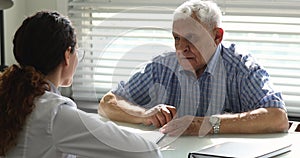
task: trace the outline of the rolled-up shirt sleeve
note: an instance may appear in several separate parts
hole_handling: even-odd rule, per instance
[[[280,108],[286,111],[287,111],[285,105],[284,101],[282,97],[282,93],[275,88],[270,79],[270,77],[266,70],[262,68],[257,68],[249,73],[242,81],[242,86],[241,90],[242,90],[241,94],[244,102],[244,104],[252,105],[254,109],[257,108]]]

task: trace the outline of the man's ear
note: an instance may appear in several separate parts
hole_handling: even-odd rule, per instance
[[[63,62],[67,65],[71,64],[70,63],[71,53],[71,47],[67,47],[69,48],[65,51],[64,57],[64,61],[66,62]]]
[[[218,27],[214,29],[215,39],[214,40],[216,44],[217,45],[222,42],[224,31],[222,28],[218,28]]]

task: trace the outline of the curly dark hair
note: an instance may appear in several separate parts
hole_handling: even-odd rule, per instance
[[[64,60],[64,52],[71,46],[71,53],[75,53],[76,39],[76,35],[73,27],[69,19],[56,12],[46,11],[40,11],[34,15],[25,19],[15,34],[13,42],[13,53],[19,65],[15,64],[7,68],[4,72],[0,74],[0,152],[0,156],[5,156],[7,152],[17,144],[17,139],[19,134],[22,130],[27,118],[35,108],[34,99],[44,94],[46,90],[49,91],[50,87],[48,83],[45,79],[45,76],[55,70],[58,65]]]

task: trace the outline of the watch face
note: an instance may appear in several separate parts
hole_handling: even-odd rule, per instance
[[[219,117],[215,116],[211,116],[209,120],[213,128],[213,132],[214,134],[218,134],[219,132],[219,131],[221,120]]]

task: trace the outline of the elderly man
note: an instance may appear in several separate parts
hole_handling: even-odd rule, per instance
[[[161,131],[170,135],[199,135],[223,133],[260,133],[283,132],[288,131],[288,120],[285,105],[280,93],[274,90],[270,81],[268,73],[256,62],[250,54],[238,52],[234,44],[227,46],[221,43],[223,38],[224,31],[221,27],[221,12],[218,6],[214,3],[209,1],[195,0],[191,0],[184,3],[175,10],[172,30],[175,43],[176,52],[167,53],[156,57],[141,70],[133,75],[128,82],[120,82],[118,87],[105,95],[100,102],[98,112],[102,115],[114,120],[135,123],[142,123],[146,125],[153,125],[157,127],[162,127]]]

